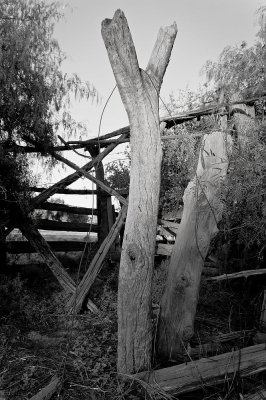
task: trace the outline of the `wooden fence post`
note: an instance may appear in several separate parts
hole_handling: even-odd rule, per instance
[[[215,132],[204,136],[202,147],[200,151],[197,171],[195,176],[186,189],[184,195],[184,211],[177,234],[171,257],[166,285],[162,298],[158,328],[157,347],[157,353],[167,359],[173,359],[179,354],[184,352],[186,346],[194,331],[194,322],[198,298],[200,280],[205,258],[212,238],[218,231],[217,225],[222,216],[222,204],[221,196],[222,186],[227,174],[228,164],[228,155],[231,145],[226,132]]]
[[[98,221],[97,221],[99,228],[98,236],[98,240],[99,246],[107,236],[109,231],[108,221],[107,202],[107,197],[104,191],[101,191],[101,188],[97,185],[98,194],[97,195],[97,199]],[[98,180],[104,183],[104,167],[101,161],[95,165],[95,175]],[[93,158],[99,155],[99,147],[95,146],[90,146],[89,151]]]
[[[151,298],[151,285],[153,270],[160,184],[160,172],[162,151],[161,146],[159,114],[159,93],[165,71],[169,61],[171,52],[177,31],[176,24],[160,30],[157,40],[145,72],[140,69],[138,63],[134,45],[126,18],[121,10],[117,10],[112,20],[107,19],[102,22],[102,34],[120,94],[128,115],[130,124],[131,162],[131,170],[128,213],[126,222],[124,239],[122,248],[119,278],[118,303],[118,372],[123,373],[130,373],[149,368],[151,359],[152,341]]]

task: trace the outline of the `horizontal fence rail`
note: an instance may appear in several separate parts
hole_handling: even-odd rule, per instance
[[[72,214],[87,215],[96,215],[98,214],[98,210],[94,208],[79,207],[62,204],[47,202],[45,202],[37,207],[37,209],[39,209],[51,211],[58,211]]]
[[[99,229],[98,225],[94,224],[86,223],[66,222],[62,222],[54,221],[46,219],[40,219],[35,221],[35,227],[38,229],[46,230],[61,231],[66,231],[87,232],[97,232],[100,230]]]

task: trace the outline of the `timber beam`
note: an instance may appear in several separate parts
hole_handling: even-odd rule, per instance
[[[95,145],[102,148],[116,142],[112,140],[109,140],[122,134],[127,136],[120,140],[120,143],[125,143],[130,141],[130,127],[128,126],[122,128],[101,136],[84,141],[70,141],[66,142],[66,145],[51,147],[47,149],[42,149],[35,146],[20,146],[15,144],[10,147],[4,149],[4,151],[11,152],[13,151],[30,153],[37,152],[49,153],[52,151],[67,151],[85,148],[89,149],[90,146]],[[199,109],[193,110],[189,112],[173,116],[166,117],[159,120],[166,123],[166,129],[170,129],[172,127],[200,117],[215,114],[219,114],[223,115],[227,114],[222,108],[238,104],[253,105],[254,102],[266,97],[266,93],[263,93],[259,96],[253,97],[232,102],[213,104],[208,107],[206,107]],[[168,137],[161,137],[165,140]],[[244,112],[242,111],[234,111],[237,112]]]
[[[177,395],[190,392],[196,390],[200,390],[212,385],[223,384],[227,384],[229,380],[234,379],[236,375],[242,378],[253,375],[266,370],[266,353],[265,344],[261,344],[252,346],[211,357],[189,362],[171,367],[158,370],[140,373],[132,376],[132,378],[141,381],[142,385],[147,388],[148,392],[160,393]]]

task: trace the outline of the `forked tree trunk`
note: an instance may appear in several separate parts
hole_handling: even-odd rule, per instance
[[[221,198],[222,186],[226,177],[228,166],[228,145],[226,132],[215,132],[204,136],[202,147],[200,151],[198,165],[195,177],[189,184],[184,194],[184,209],[182,218],[171,257],[165,290],[162,298],[157,337],[157,351],[160,356],[173,359],[179,354],[183,353],[186,345],[193,334],[194,328],[194,322],[197,304],[200,280],[205,258],[212,238],[218,231],[217,224],[220,220],[222,215],[222,202]]]
[[[127,112],[130,124],[130,132],[131,152],[132,156],[128,211],[122,248],[119,279],[118,304],[118,371],[122,373],[130,373],[149,368],[151,359],[152,339],[151,310],[151,285],[153,269],[160,184],[160,172],[162,151],[161,146],[158,108],[160,87],[170,56],[177,31],[176,24],[160,30],[157,40],[149,61],[146,71],[140,70],[133,42],[127,22],[123,12],[117,10],[112,20],[107,19],[102,22],[102,34],[121,97]]]

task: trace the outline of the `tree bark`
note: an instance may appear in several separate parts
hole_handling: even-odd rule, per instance
[[[149,368],[151,359],[152,339],[151,310],[151,284],[153,269],[160,184],[160,172],[162,152],[161,147],[158,106],[159,100],[159,92],[177,32],[176,24],[160,30],[157,40],[149,61],[146,71],[140,70],[133,42],[126,18],[121,10],[117,10],[112,20],[107,19],[102,22],[102,35],[120,94],[129,118],[131,151],[132,156],[128,211],[121,256],[119,279],[118,302],[118,361],[117,365],[119,373],[130,373]]]
[[[223,183],[226,177],[228,166],[228,149],[227,136],[225,132],[215,132],[204,136],[203,143],[200,153],[196,175],[189,184],[184,194],[184,210],[171,257],[166,285],[162,299],[158,328],[157,349],[159,355],[165,358],[175,358],[178,354],[183,353],[186,345],[193,334],[195,317],[201,274],[211,239],[218,231],[217,225],[222,215],[222,205],[221,196]]]

